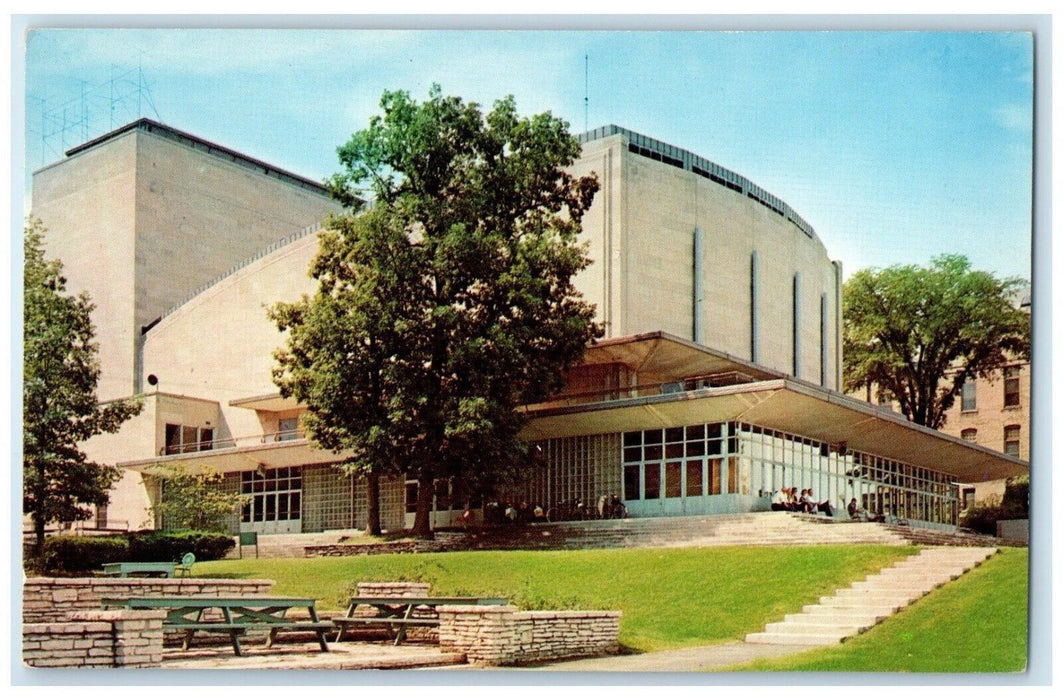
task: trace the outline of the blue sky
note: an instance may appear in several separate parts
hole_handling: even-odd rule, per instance
[[[588,56],[589,127],[613,122],[702,155],[745,176],[786,201],[817,230],[832,258],[841,259],[847,274],[868,266],[927,262],[935,255],[952,251],[968,255],[976,267],[1029,278],[1030,267],[1033,70],[1032,38],[1023,32],[864,32],[372,31],[80,29],[36,31],[29,36],[26,60],[26,151],[28,171],[60,158],[62,150],[144,115],[309,177],[322,178],[338,170],[335,148],[368,122],[384,89],[404,89],[422,99],[434,81],[446,92],[485,104],[511,93],[523,114],[549,110],[569,121],[574,132],[584,130],[584,56]],[[138,74],[147,87],[137,105]],[[111,78],[118,98],[112,111]]]

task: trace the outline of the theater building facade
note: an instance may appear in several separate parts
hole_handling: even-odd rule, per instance
[[[767,510],[770,493],[782,486],[813,488],[818,498],[838,503],[856,497],[866,508],[942,528],[956,525],[958,484],[1028,473],[1027,461],[911,424],[896,413],[841,394],[841,265],[829,258],[814,229],[784,202],[740,176],[695,154],[612,125],[581,135],[583,151],[572,172],[598,174],[601,188],[583,223],[592,264],[575,280],[607,331],[569,374],[561,396],[528,408],[524,438],[534,445],[539,464],[508,497],[544,506],[616,493],[635,517]],[[65,159],[34,173],[33,211],[48,228],[48,255],[62,259],[72,290],[86,289],[93,298],[104,373],[101,399],[140,395],[145,409],[114,435],[96,436],[85,447],[93,459],[120,465],[124,475],[95,525],[111,528],[151,526],[150,506],[161,496],[158,476],[166,467],[212,468],[225,475],[224,488],[247,495],[246,504],[229,524],[232,531],[303,532],[365,527],[365,486],[335,467],[342,456],[315,448],[300,428],[301,405],[280,397],[271,380],[272,354],[283,339],[266,317],[265,306],[313,291],[307,271],[317,248],[316,227],[336,207],[317,183],[157,122],[140,120],[69,151]],[[417,486],[393,479],[382,486],[382,524],[391,531],[411,524]],[[433,514],[436,526],[450,526],[471,497],[440,481]]]

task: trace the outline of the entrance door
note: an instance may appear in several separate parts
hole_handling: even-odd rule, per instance
[[[301,471],[297,466],[277,469],[241,473],[241,492],[246,498],[243,508],[240,526],[240,532],[255,532],[265,534],[284,534],[301,532]]]

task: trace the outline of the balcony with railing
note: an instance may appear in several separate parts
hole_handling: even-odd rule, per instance
[[[692,391],[700,389],[713,388],[751,383],[758,380],[748,374],[738,371],[728,371],[673,381],[646,383],[628,386],[604,388],[577,392],[566,392],[545,402],[528,407],[529,411],[569,406],[610,402],[629,399]]]

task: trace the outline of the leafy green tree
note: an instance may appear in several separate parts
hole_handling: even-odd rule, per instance
[[[150,508],[153,514],[162,518],[164,528],[170,530],[188,529],[206,531],[221,531],[225,522],[247,500],[246,496],[226,491],[222,488],[224,479],[222,474],[211,468],[205,468],[195,473],[181,466],[168,468],[159,477],[162,482],[162,492],[158,503]]]
[[[570,280],[590,263],[577,238],[582,217],[598,189],[596,176],[575,177],[565,172],[581,151],[565,122],[546,113],[527,118],[518,116],[512,96],[500,101],[485,115],[475,103],[444,97],[435,85],[424,103],[416,103],[406,92],[384,92],[382,112],[338,150],[344,170],[331,179],[332,190],[352,211],[331,221],[311,271],[319,286],[314,296],[293,304],[277,304],[271,312],[280,329],[289,333],[286,347],[278,352],[274,378],[284,396],[294,396],[307,405],[306,429],[322,446],[350,451],[347,467],[374,479],[394,472],[417,480],[419,486],[414,535],[431,537],[430,514],[435,479],[452,478],[466,494],[490,489],[511,479],[530,459],[526,445],[516,438],[526,419],[517,407],[543,400],[560,389],[564,373],[602,331]]]
[[[61,261],[45,259],[43,247],[44,228],[39,220],[29,220],[24,231],[23,444],[23,512],[31,516],[35,534],[35,551],[38,557],[43,549],[45,528],[48,523],[80,520],[92,515],[88,505],[107,505],[109,489],[120,476],[117,468],[89,461],[78,445],[96,434],[116,432],[124,421],[140,412],[141,404],[136,401],[113,401],[101,406],[95,397],[100,370],[90,313],[94,307],[85,293],[75,296],[66,294]]]
[[[944,425],[945,415],[969,377],[988,377],[1011,357],[1029,357],[1030,315],[1014,306],[1013,293],[1025,283],[1019,278],[998,279],[989,272],[973,270],[965,256],[946,255],[933,258],[929,267],[897,265],[882,269],[864,269],[854,274],[844,285],[843,333],[844,380],[846,392],[874,386],[899,402],[902,413],[914,422],[936,429]]]

